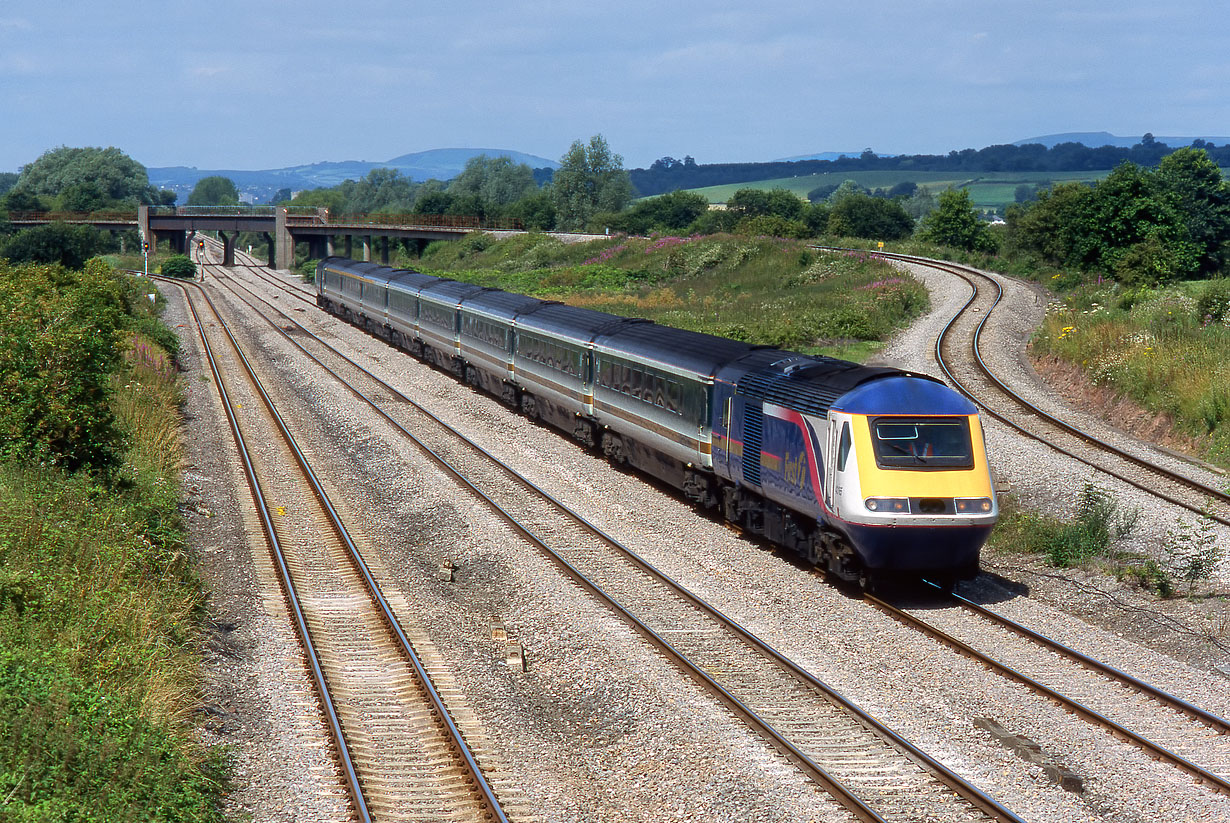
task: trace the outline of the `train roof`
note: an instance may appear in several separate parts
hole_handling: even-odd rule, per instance
[[[484,287],[473,284],[450,280],[438,280],[434,283],[422,286],[419,291],[419,299],[426,299],[436,302],[456,306],[465,298],[488,289]]]
[[[838,403],[857,387],[904,375],[901,370],[889,367],[872,367],[825,356],[814,356],[784,351],[761,350],[750,353],[721,371],[718,378],[735,383],[738,393],[806,413],[826,416],[831,408],[848,411]]]
[[[946,385],[930,377],[903,373],[896,376],[861,385],[851,390],[832,406],[836,410],[849,413],[871,415],[880,414],[905,415],[973,415],[978,411],[972,402]]]
[[[595,347],[617,354],[624,354],[710,377],[728,363],[764,347],[711,335],[648,323],[641,323],[617,328],[595,340]]]
[[[580,343],[589,343],[606,330],[623,325],[647,323],[648,321],[626,318],[620,316],[594,310],[560,304],[551,303],[528,315],[517,316],[516,323],[518,327],[531,331],[539,331],[569,338]]]
[[[524,295],[498,290],[486,290],[465,297],[461,307],[464,310],[469,309],[509,321],[515,318],[535,312],[546,306],[559,304]]]
[[[417,294],[422,288],[436,283],[445,282],[443,279],[411,270],[395,270],[388,283],[388,288],[413,294]]]
[[[393,276],[407,270],[392,268],[371,262],[357,261],[344,257],[332,256],[322,260],[319,265],[346,271],[358,276],[380,282],[388,282]]]

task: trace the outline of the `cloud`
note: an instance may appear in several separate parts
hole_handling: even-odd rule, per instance
[[[203,66],[190,67],[187,71],[189,77],[207,79],[226,74],[232,70],[229,67],[212,65],[208,66]]]

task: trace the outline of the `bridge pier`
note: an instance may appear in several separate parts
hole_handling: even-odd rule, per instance
[[[275,222],[273,244],[274,250],[273,261],[275,268],[287,270],[292,269],[294,264],[295,242],[287,226],[287,209],[283,207],[275,208]]]
[[[366,235],[362,237],[362,258],[363,262],[371,262],[371,255],[372,235]]]
[[[233,267],[235,264],[235,243],[239,235],[238,231],[231,233],[223,231],[219,231],[219,237],[223,243],[224,249],[222,265],[226,267]]]
[[[386,235],[381,238],[381,263],[386,266],[389,265],[389,239]]]

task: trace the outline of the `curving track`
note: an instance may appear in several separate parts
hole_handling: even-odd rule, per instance
[[[506,467],[493,466],[492,457],[362,369],[310,333],[281,308],[249,292],[246,301],[310,357],[353,382],[352,391],[368,400],[390,424],[415,441],[466,483],[584,587],[604,600],[666,655],[691,668],[691,676],[714,693],[862,819],[916,819],[921,807],[937,819],[1018,819],[975,791],[954,806],[932,805],[932,794],[958,785],[947,772],[849,706],[833,711],[843,701],[817,680],[678,585]],[[899,609],[874,599],[874,605],[967,655],[976,656],[975,644],[991,645],[979,661],[1177,766],[1218,791],[1230,792],[1230,752],[1225,721],[1051,641],[1028,638],[1029,632],[967,601],[952,608]],[[976,293],[937,341],[937,357],[952,359],[962,330],[972,337],[973,360],[979,360],[976,341],[995,302],[970,274],[967,278]],[[314,304],[314,293],[256,268],[254,274],[298,301]],[[974,366],[949,366],[951,378],[970,391],[975,381],[965,373]],[[219,280],[237,291],[247,291],[240,281],[218,271]],[[988,373],[982,391],[1005,386]],[[1152,715],[1152,723],[1133,730],[1128,727]],[[993,618],[1001,628],[987,628]],[[985,408],[990,400],[975,398]]]
[[[211,267],[210,273],[230,288],[293,344],[371,407],[403,436],[411,439],[471,493],[493,508],[538,550],[544,552],[577,584],[606,605],[826,790],[861,821],[943,820],[964,821],[1021,819],[875,719],[794,662],[577,513],[400,392],[386,384],[295,321],[293,317],[247,290],[240,282]],[[256,276],[281,286],[283,281],[260,271]]]

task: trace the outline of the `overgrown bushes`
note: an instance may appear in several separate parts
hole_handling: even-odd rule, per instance
[[[1091,283],[1069,292],[1063,300],[1052,304],[1031,346],[1036,357],[1053,356],[1084,368],[1093,382],[1154,412],[1170,416],[1181,433],[1204,444],[1206,456],[1215,461],[1230,464],[1230,363],[1226,354],[1230,349],[1230,288],[1225,280],[1175,284],[1166,288],[1141,287],[1125,289],[1112,282]]]
[[[0,401],[0,422],[7,436],[0,466],[0,818],[33,821],[217,821],[225,773],[220,755],[201,748],[189,720],[199,688],[197,648],[201,595],[188,555],[178,509],[178,373],[168,352],[153,340],[173,336],[157,323],[147,290],[94,260],[78,273],[56,267],[0,265],[0,289],[10,321],[0,326],[4,397]]]
[[[1061,568],[1098,565],[1121,579],[1131,580],[1163,597],[1176,595],[1176,581],[1186,582],[1186,595],[1193,596],[1198,582],[1207,579],[1225,554],[1217,543],[1212,520],[1205,515],[1193,521],[1181,520],[1166,535],[1156,550],[1145,553],[1127,550],[1124,543],[1136,532],[1141,514],[1138,508],[1125,509],[1111,493],[1093,484],[1085,484],[1079,496],[1071,519],[1058,518],[1022,509],[1012,497],[1001,499],[1001,520],[991,539],[992,545],[1006,549],[1042,555],[1050,565]]]

